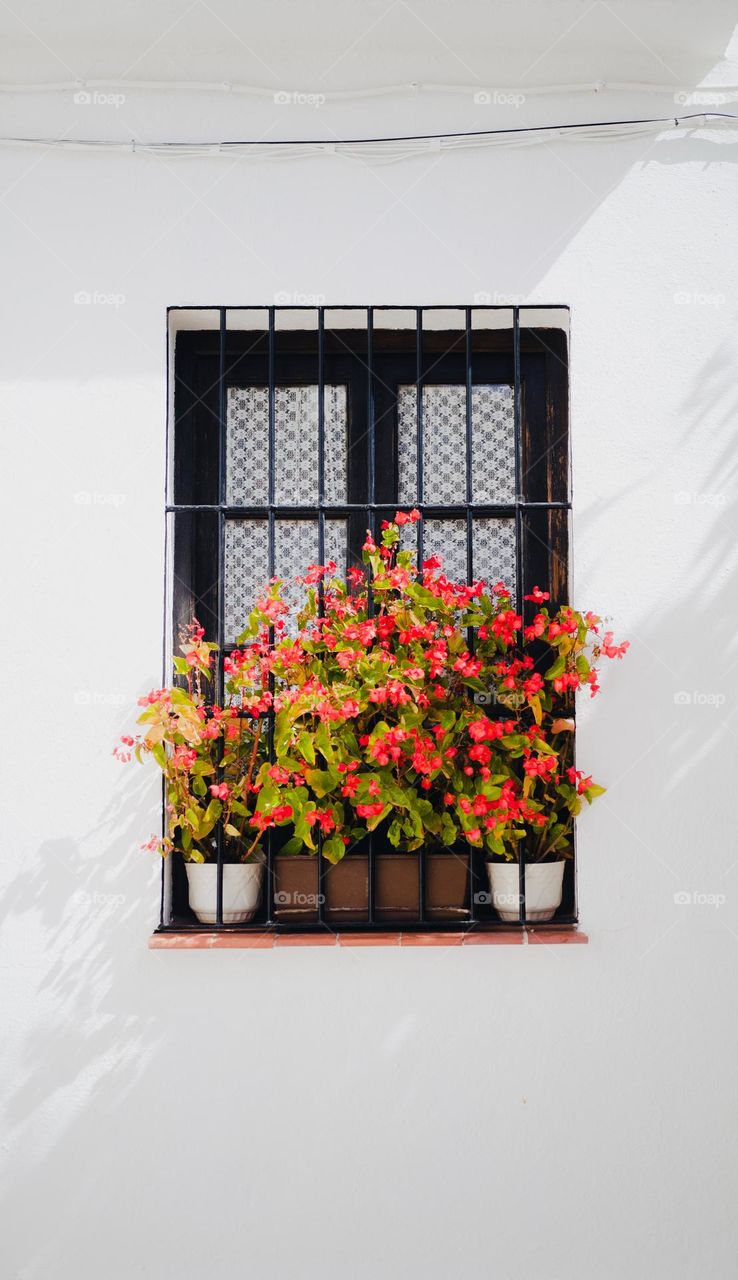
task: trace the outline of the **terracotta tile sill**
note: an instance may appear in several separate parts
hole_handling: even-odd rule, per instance
[[[547,927],[531,928],[522,931],[517,929],[462,932],[419,933],[386,931],[367,933],[341,932],[277,934],[268,930],[262,933],[196,932],[158,933],[150,936],[149,949],[173,950],[228,949],[265,949],[291,947],[336,946],[361,947],[365,946],[448,947],[490,945],[540,945],[551,946],[589,943],[588,935],[575,927],[555,928]]]

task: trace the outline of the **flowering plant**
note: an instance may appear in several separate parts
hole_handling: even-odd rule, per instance
[[[218,822],[222,823],[226,860],[246,860],[255,856],[265,828],[291,819],[292,811],[272,803],[263,716],[272,699],[268,688],[269,656],[269,632],[262,627],[248,647],[224,659],[226,705],[218,706],[208,696],[212,680],[212,660],[218,646],[204,639],[204,629],[194,620],[181,636],[181,656],[174,658],[174,669],[185,685],[154,690],[138,700],[143,709],[137,722],[145,728],[135,737],[125,735],[115,753],[122,762],[151,756],[164,773],[168,834],[152,838],[145,847],[165,854],[178,848],[187,861],[202,863],[213,858],[216,846],[213,832]]]
[[[297,637],[276,646],[274,668],[280,688],[276,700],[276,756],[298,757],[310,795],[302,809],[297,796],[291,851],[316,848],[312,829],[319,824],[325,857],[338,861],[348,845],[383,823],[389,843],[397,848],[450,847],[460,840],[506,859],[514,858],[525,836],[531,860],[570,853],[573,821],[585,798],[589,803],[604,790],[573,768],[571,698],[578,687],[598,693],[596,658],[624,656],[628,644],[613,646],[611,633],[599,640],[599,619],[564,606],[551,618],[545,604],[549,596],[536,587],[525,600],[537,608],[528,627],[511,606],[510,591],[500,582],[488,593],[480,581],[469,586],[448,581],[436,556],[425,560],[419,573],[412,552],[400,549],[401,527],[420,518],[415,509],[384,525],[379,547],[369,535],[362,551],[366,570],[349,569],[350,587],[328,575],[336,566],[311,566],[307,580],[309,590]],[[472,701],[475,693],[495,705],[493,716]]]
[[[175,668],[188,687],[156,691],[143,700],[144,737],[124,740],[125,756],[152,754],[166,776],[169,834],[151,847],[180,848],[188,859],[211,857],[211,831],[220,820],[239,857],[253,856],[268,826],[292,827],[282,853],[318,852],[334,863],[369,832],[378,828],[395,849],[449,848],[461,842],[507,860],[516,858],[523,838],[529,861],[569,855],[574,820],[585,800],[591,803],[604,790],[573,766],[573,696],[580,687],[598,693],[598,658],[622,658],[628,646],[600,633],[600,618],[565,606],[550,614],[547,594],[536,587],[526,598],[526,620],[515,611],[507,586],[449,582],[437,557],[426,558],[419,570],[413,553],[401,547],[401,529],[421,518],[415,509],[384,523],[379,545],[367,534],[362,565],[349,568],[346,582],[335,576],[336,564],[311,565],[300,580],[306,591],[303,606],[292,619],[279,580],[273,580],[253,611],[235,652],[224,659],[226,706],[207,706],[213,650],[196,624],[187,632]],[[267,712],[275,716],[272,759],[268,758],[262,725]]]

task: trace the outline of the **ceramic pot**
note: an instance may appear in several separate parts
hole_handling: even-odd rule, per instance
[[[525,868],[526,921],[530,923],[548,921],[553,917],[562,900],[563,875],[566,863],[561,861],[528,864]],[[520,895],[519,866],[518,862],[500,863],[491,861],[486,864],[494,907],[502,920],[508,922],[517,922],[519,918]]]

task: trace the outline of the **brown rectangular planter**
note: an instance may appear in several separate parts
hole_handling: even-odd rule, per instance
[[[280,922],[313,923],[318,919],[317,907],[319,887],[319,865],[317,856],[303,855],[276,855],[273,862],[274,876],[274,918]],[[366,920],[368,908],[368,858],[366,854],[348,854],[336,865],[325,862],[323,868],[324,919],[330,923],[349,922]]]
[[[419,853],[386,853],[382,852],[375,855],[375,917],[379,921],[412,922],[419,918]],[[425,917],[431,920],[466,919],[469,915],[469,852],[425,853]]]
[[[414,853],[377,852],[374,856],[374,914],[377,922],[412,923],[419,919],[419,855]],[[425,917],[430,920],[461,920],[469,917],[469,852],[427,853],[425,857]],[[317,921],[318,861],[316,856],[301,855],[293,856],[277,855],[274,859],[274,918],[281,922],[310,923]],[[336,865],[325,863],[323,876],[324,918],[329,923],[364,921],[368,919],[368,856],[364,854],[349,854]]]

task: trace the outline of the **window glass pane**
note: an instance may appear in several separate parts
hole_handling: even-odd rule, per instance
[[[319,499],[318,430],[318,385],[275,387],[275,501],[283,505],[316,505]],[[259,505],[268,502],[268,452],[269,396],[267,387],[229,388],[227,406],[227,501],[233,505]],[[324,389],[324,454],[325,498],[328,503],[346,502],[346,458],[347,390],[346,385],[326,385]]]
[[[514,594],[516,569],[515,552],[515,521],[511,518],[475,518],[473,526],[473,574],[475,579],[482,579],[490,585],[502,579]],[[466,582],[467,576],[466,520],[462,519],[425,519],[423,529],[423,549],[424,559],[437,554],[442,560],[444,573],[450,580]],[[417,537],[416,526],[404,526],[401,532],[401,547],[417,552]]]
[[[226,433],[226,501],[232,505],[250,506],[265,505],[268,501],[268,459],[269,395],[267,387],[229,387],[227,394]]]
[[[325,556],[326,562],[333,560],[337,564],[336,575],[344,580],[347,566],[347,520],[325,520]]]
[[[424,558],[439,556],[443,562],[443,571],[447,578],[453,581],[467,582],[466,520],[458,519],[444,521],[429,519],[424,522],[423,535]],[[413,545],[417,546],[417,539]]]
[[[449,504],[464,502],[466,497],[466,388],[463,384],[427,386],[423,387],[424,499],[427,503]],[[513,502],[515,494],[515,476],[513,390],[508,384],[496,385],[475,385],[472,389],[472,429],[473,501],[480,503]],[[417,497],[417,396],[415,386],[398,387],[398,501],[411,504]]]
[[[515,502],[514,387],[504,384],[493,386],[474,386],[472,390],[472,455],[473,473],[472,494],[474,503],[496,503]]]
[[[511,519],[488,518],[475,520],[473,530],[473,571],[475,579],[482,579],[490,585],[501,580],[507,585],[514,596],[516,583],[515,530],[515,521]]]
[[[293,610],[300,607],[304,598],[305,587],[294,582],[296,575],[303,575],[308,566],[318,562],[319,543],[318,522],[314,520],[277,520],[275,524],[275,574],[284,579],[283,596]],[[347,525],[346,520],[326,520],[324,541],[325,561],[335,560],[339,577],[345,575],[346,559]],[[296,631],[294,624],[289,630]]]
[[[224,571],[225,575],[225,643],[232,643],[245,627],[248,615],[269,578],[268,548],[268,526],[266,521],[248,520],[228,520],[225,527]]]

